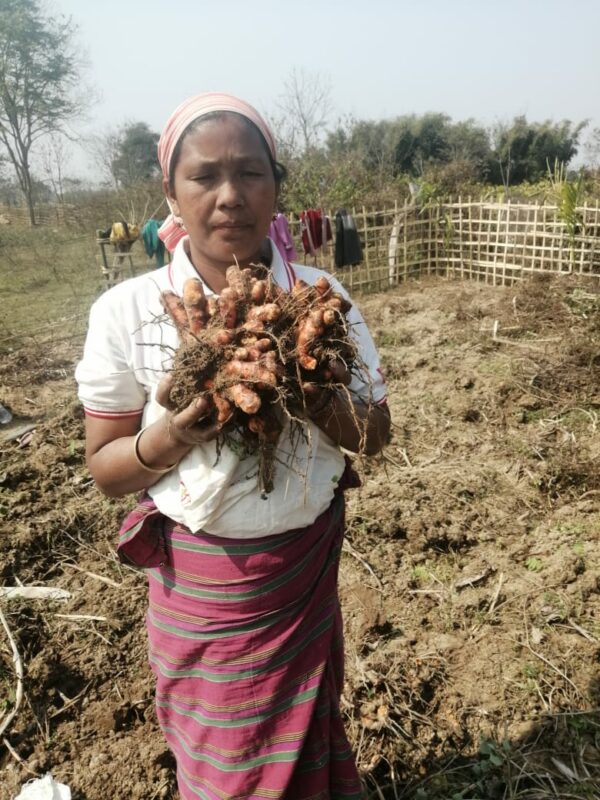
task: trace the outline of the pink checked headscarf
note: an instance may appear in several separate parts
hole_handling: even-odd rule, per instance
[[[214,112],[234,112],[250,120],[259,130],[263,136],[273,159],[276,160],[276,149],[273,134],[265,121],[253,106],[229,94],[206,92],[187,99],[177,107],[168,120],[162,132],[158,145],[158,158],[163,175],[168,181],[169,177],[169,169],[175,147],[188,126],[198,118]],[[187,234],[181,220],[171,212],[157,233],[169,251],[173,251],[178,241]]]

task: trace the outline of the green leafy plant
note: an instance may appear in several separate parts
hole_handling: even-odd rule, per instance
[[[543,562],[539,559],[535,557],[531,557],[526,560],[525,565],[528,570],[534,572],[538,572],[542,571],[544,567]]]
[[[570,244],[570,261],[572,267],[575,259],[575,238],[582,228],[584,219],[578,209],[581,203],[583,188],[583,176],[581,171],[575,181],[568,179],[564,162],[556,160],[552,173],[548,164],[549,176],[555,201],[557,205],[558,217],[565,226]]]

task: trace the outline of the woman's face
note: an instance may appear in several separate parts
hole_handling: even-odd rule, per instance
[[[172,195],[165,186],[175,214],[181,217],[190,239],[190,255],[195,267],[201,271],[203,266],[223,271],[237,259],[241,267],[257,260],[274,211],[277,191],[274,176],[267,152],[258,131],[236,115],[227,114],[221,117],[203,122],[183,139],[179,158],[174,171]]]

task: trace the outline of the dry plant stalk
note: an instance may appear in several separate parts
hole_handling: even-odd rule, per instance
[[[15,671],[17,679],[17,683],[15,693],[15,700],[13,708],[8,712],[0,723],[0,736],[6,731],[19,709],[23,696],[23,679],[24,675],[23,662],[7,621],[1,609],[0,610],[0,623],[3,627],[8,638],[12,653],[12,659],[15,666]]]
[[[333,290],[327,278],[321,276],[313,286],[298,280],[289,294],[276,285],[268,269],[260,264],[243,269],[233,264],[226,272],[227,286],[218,297],[205,297],[201,280],[193,278],[185,282],[182,298],[171,292],[162,292],[163,306],[180,333],[181,343],[175,355],[172,371],[174,382],[170,398],[176,410],[181,411],[197,397],[208,399],[211,409],[206,421],[220,428],[220,442],[239,443],[240,437],[245,452],[258,452],[260,485],[265,494],[273,489],[275,449],[286,418],[298,421],[305,417],[312,400],[325,409],[332,394],[345,383],[336,382],[331,364],[343,364],[348,377],[358,358],[356,343],[350,336],[347,315],[352,303]]]

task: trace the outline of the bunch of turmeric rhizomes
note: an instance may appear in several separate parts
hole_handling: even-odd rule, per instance
[[[306,408],[318,396],[320,405],[326,406],[327,396],[339,387],[331,364],[344,365],[348,377],[357,359],[356,343],[350,335],[347,316],[352,304],[334,290],[325,276],[319,277],[313,286],[298,280],[289,294],[275,284],[267,268],[260,265],[242,269],[233,264],[226,272],[227,285],[218,297],[205,295],[201,280],[192,278],[185,281],[182,298],[171,292],[162,292],[163,306],[179,331],[181,342],[175,356],[172,371],[174,380],[170,398],[175,410],[182,410],[199,395],[206,398],[211,406],[207,421],[218,424],[224,441],[233,432],[242,437],[249,450],[258,450],[263,491],[270,492],[273,484],[273,454],[286,417],[298,421],[306,416]]]

